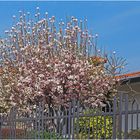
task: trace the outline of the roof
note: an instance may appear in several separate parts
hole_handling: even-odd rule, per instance
[[[135,94],[140,93],[140,71],[138,72],[129,73],[117,76],[118,79],[119,77],[121,82],[120,85],[119,84],[118,88],[119,91],[123,91],[127,92],[131,94]]]
[[[140,77],[140,71],[138,72],[129,73],[125,74],[116,76],[117,79],[122,79],[129,78],[133,78]]]
[[[134,73],[129,73],[121,75],[116,76],[116,78],[121,80],[121,85],[124,85],[129,82],[130,84],[134,83],[137,84],[135,83],[140,83],[140,72],[132,72]]]

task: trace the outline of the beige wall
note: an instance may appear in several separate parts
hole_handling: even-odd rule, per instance
[[[119,86],[118,91],[123,91],[128,92],[129,98],[135,98],[140,105],[140,82],[136,82],[138,83],[127,84]]]

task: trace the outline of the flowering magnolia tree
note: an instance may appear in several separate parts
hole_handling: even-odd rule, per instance
[[[37,105],[39,101],[44,101],[46,105],[50,105],[54,107],[64,106],[68,106],[70,102],[74,99],[80,100],[82,102],[86,105],[96,106],[101,105],[106,98],[106,96],[110,90],[111,91],[116,83],[116,78],[115,80],[114,74],[117,69],[121,69],[125,61],[121,60],[117,65],[112,66],[114,61],[110,61],[107,55],[102,55],[101,52],[97,51],[96,45],[96,41],[97,35],[93,36],[87,29],[86,24],[86,20],[78,22],[78,21],[75,17],[71,17],[66,24],[62,21],[57,25],[55,25],[55,17],[48,18],[47,12],[44,19],[40,20],[39,8],[37,8],[37,12],[35,15],[35,21],[30,19],[30,14],[28,11],[27,16],[20,11],[20,18],[18,22],[16,22],[16,18],[17,17],[13,16],[15,24],[9,31],[5,31],[7,37],[1,40],[0,45],[0,66],[1,64],[0,73],[0,107],[7,111],[8,111],[11,106],[17,105],[21,110],[25,111],[30,110],[31,105]],[[112,75],[110,68],[114,67]]]

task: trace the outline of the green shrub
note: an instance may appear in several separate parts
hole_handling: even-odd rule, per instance
[[[136,130],[132,130],[132,131],[128,133],[128,138],[131,139],[140,139],[140,129]]]
[[[112,117],[110,116],[96,116],[92,117],[80,117],[79,120],[75,120],[75,125],[79,125],[78,136],[77,134],[78,138],[84,138],[84,139],[88,138],[95,139],[95,138],[100,139],[111,139],[112,137],[112,128],[113,130],[112,121]],[[84,112],[85,115],[90,114],[94,114],[92,113],[96,114],[96,111],[94,110],[89,110]],[[77,132],[76,130],[75,132]]]
[[[45,131],[41,132],[43,131],[38,132],[40,131],[31,131],[28,133],[28,137],[32,139],[36,138],[45,139],[61,139],[62,137],[57,135],[57,133],[53,132],[49,132]]]

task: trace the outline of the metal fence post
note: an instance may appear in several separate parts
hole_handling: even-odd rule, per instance
[[[44,132],[44,102],[42,102],[41,106],[42,104],[41,109],[41,130],[43,134]],[[42,136],[42,139],[44,139],[44,133]]]
[[[11,118],[9,118],[10,132],[10,138],[14,139],[15,137],[16,139],[16,108],[14,107],[12,107],[10,112],[10,116],[9,117]]]
[[[116,100],[116,96],[114,97],[113,106],[113,137],[111,138],[116,139],[116,105],[117,107]]]
[[[76,123],[77,121],[76,126],[76,130],[77,140],[79,137],[79,100],[77,103],[77,112],[76,119],[77,117]]]
[[[75,105],[75,100],[74,98],[72,109],[73,109],[72,114],[72,127],[71,125],[72,129],[72,139],[74,139],[74,135],[75,131],[74,133],[75,129],[75,107],[76,103]]]
[[[38,113],[38,119],[37,117],[38,122],[37,127],[38,135],[38,139],[40,139],[41,131],[40,124],[41,126],[40,122],[41,124],[41,116],[42,112],[41,114],[42,107],[41,104],[43,103],[39,102]]]
[[[119,100],[119,120],[118,124],[119,122],[118,131],[119,133],[118,138],[121,139],[122,137],[122,133],[121,135],[122,131],[122,98],[123,94],[121,93],[120,93]]]
[[[136,112],[137,110],[136,118],[136,129],[139,129],[139,115],[138,110],[139,112],[139,106],[137,102],[136,103]]]
[[[71,109],[72,103],[70,103],[68,113],[68,139],[72,138],[71,137]]]
[[[127,137],[128,131],[128,94],[126,94],[125,97],[125,128],[124,139],[128,138]]]
[[[36,107],[35,111],[35,115],[34,126],[34,130],[35,132],[33,137],[36,139],[38,138],[38,131],[37,133],[38,127],[38,107]]]

